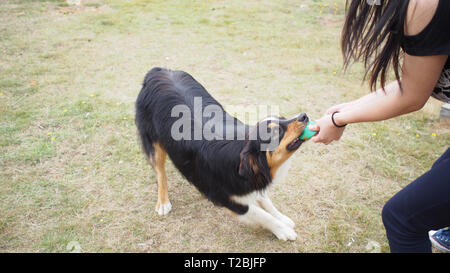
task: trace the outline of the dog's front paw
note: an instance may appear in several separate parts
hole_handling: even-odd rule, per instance
[[[288,217],[284,215],[281,215],[280,217],[280,221],[292,229],[295,227],[295,223]]]
[[[163,204],[157,203],[155,210],[158,214],[159,215],[164,215],[168,214],[171,210],[172,208],[172,206],[169,200],[167,203]]]
[[[285,241],[289,240],[293,241],[296,240],[297,235],[295,231],[291,228],[287,226],[283,225],[284,226],[281,226],[275,230],[273,232],[278,239]]]

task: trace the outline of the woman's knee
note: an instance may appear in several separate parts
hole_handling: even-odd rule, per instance
[[[393,196],[384,206],[381,213],[382,217],[382,220],[385,227],[387,229],[395,225],[395,223],[398,223],[398,220],[396,220],[397,214],[398,216],[397,210],[397,206],[394,198]]]

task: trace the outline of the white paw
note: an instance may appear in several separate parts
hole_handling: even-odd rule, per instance
[[[278,239],[285,241],[289,240],[293,241],[296,240],[297,235],[295,231],[291,228],[284,225],[282,226],[281,226],[275,230],[273,232]]]
[[[164,215],[168,214],[171,210],[172,209],[172,205],[171,205],[170,201],[164,204],[161,204],[157,205],[155,210],[158,214],[159,215]]]
[[[295,226],[295,223],[288,217],[284,215],[281,215],[279,220],[287,226],[291,228],[292,230]]]

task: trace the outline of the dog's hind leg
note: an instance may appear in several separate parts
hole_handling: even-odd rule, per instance
[[[167,153],[162,146],[158,143],[154,143],[153,146],[154,150],[154,154],[149,154],[149,160],[151,164],[154,168],[157,176],[158,190],[158,200],[156,204],[155,211],[160,215],[165,215],[169,213],[172,207],[171,203],[168,196],[168,189],[167,178],[165,170],[165,164],[167,156]]]

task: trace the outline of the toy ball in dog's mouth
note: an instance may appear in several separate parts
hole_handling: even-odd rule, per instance
[[[305,141],[311,138],[318,133],[317,131],[313,131],[309,129],[310,124],[311,125],[315,125],[317,123],[313,121],[309,121],[305,127],[303,132],[302,133],[299,137],[300,140],[304,140]]]

